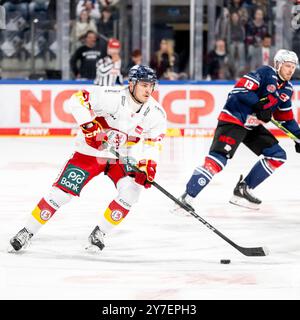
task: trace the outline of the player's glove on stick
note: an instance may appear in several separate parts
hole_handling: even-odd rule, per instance
[[[104,147],[103,142],[108,140],[105,132],[103,130],[101,125],[95,120],[92,120],[94,121],[81,125],[81,128],[85,138],[87,144],[92,147],[98,150],[102,150]]]
[[[270,121],[272,117],[272,106],[276,104],[278,100],[271,95],[266,96],[268,97],[264,97],[259,100],[253,107],[254,111],[255,112],[258,119],[261,120],[266,123]]]
[[[148,183],[153,181],[156,173],[156,169],[157,163],[153,160],[149,160],[143,159],[138,162],[137,167],[140,171],[135,172],[135,182],[139,184],[144,186],[146,188],[150,188],[152,183]]]

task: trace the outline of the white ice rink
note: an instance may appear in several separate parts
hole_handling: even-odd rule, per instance
[[[28,250],[18,254],[10,254],[6,252],[9,239],[22,227],[31,211],[50,186],[73,149],[74,138],[0,138],[0,299],[156,299],[300,299],[300,154],[295,154],[293,141],[282,138],[281,144],[288,153],[288,162],[253,192],[264,201],[260,211],[252,211],[229,205],[228,200],[241,173],[246,174],[256,161],[256,157],[242,145],[227,166],[198,197],[197,213],[232,240],[243,247],[268,246],[271,255],[264,257],[247,257],[243,255],[194,218],[171,215],[169,211],[173,204],[167,197],[154,188],[144,191],[141,200],[127,217],[106,240],[106,249],[99,255],[95,256],[85,253],[83,248],[92,229],[97,224],[97,220],[116,193],[112,182],[105,176],[96,177],[82,192],[81,197],[60,209],[52,219],[34,238]],[[194,166],[202,162],[211,142],[209,138],[172,139],[167,138],[156,181],[177,197],[181,194]],[[220,264],[220,259],[231,259],[231,264],[226,265]]]

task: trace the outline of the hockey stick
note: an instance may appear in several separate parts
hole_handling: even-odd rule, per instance
[[[248,248],[239,246],[215,228],[209,223],[195,212],[195,211],[190,209],[183,203],[165,189],[160,185],[154,181],[150,182],[152,185],[164,194],[182,208],[194,217],[201,222],[208,228],[214,232],[224,240],[243,254],[247,256],[264,256],[268,255],[268,249],[264,247],[252,247]],[[107,149],[118,158],[121,162],[126,163],[129,168],[134,171],[140,171],[136,166],[126,162],[126,158],[120,155],[118,151],[116,151],[112,146]]]
[[[286,135],[298,143],[300,143],[300,139],[297,137],[287,129],[279,122],[272,118],[271,117],[271,122],[277,127],[283,131]]]

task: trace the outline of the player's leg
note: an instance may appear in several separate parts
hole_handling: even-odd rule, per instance
[[[89,244],[86,249],[92,252],[97,252],[104,249],[104,236],[109,233],[123,221],[129,212],[132,206],[138,201],[141,190],[144,188],[133,181],[135,180],[126,175],[123,165],[118,163],[110,166],[107,174],[111,178],[115,185],[118,191],[118,196],[110,202],[103,215],[101,215],[98,221],[98,225],[94,229],[89,237]]]
[[[206,156],[203,164],[196,167],[186,186],[186,190],[179,199],[192,209],[192,203],[194,199],[210,182],[215,174],[219,173],[227,165],[227,160],[233,157],[239,145],[243,140],[247,134],[247,130],[241,126],[229,123],[219,122],[217,127],[215,133],[208,155]]]
[[[37,204],[29,216],[24,228],[19,231],[10,241],[12,248],[16,251],[26,248],[32,236],[38,232],[42,226],[46,224],[60,207],[67,203],[75,196],[79,196],[82,189],[90,180],[104,170],[105,166],[105,163],[99,164],[97,158],[81,154],[76,152],[68,161],[61,171],[57,179],[49,191]]]
[[[259,209],[259,205],[261,204],[261,200],[254,196],[251,191],[264,181],[278,168],[286,161],[286,153],[278,143],[278,141],[267,129],[262,126],[259,126],[248,134],[243,143],[258,156],[262,155],[263,156],[252,168],[244,180],[242,176],[241,176],[239,181],[234,190],[234,195],[230,202],[234,204],[252,209]]]

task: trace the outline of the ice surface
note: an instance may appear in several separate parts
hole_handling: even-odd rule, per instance
[[[279,141],[288,153],[288,161],[273,176],[255,190],[254,194],[263,200],[261,211],[252,211],[233,206],[228,203],[240,173],[246,174],[256,161],[256,156],[242,146],[223,172],[214,177],[213,182],[198,196],[197,213],[236,243],[244,247],[267,246],[271,254],[266,257],[247,257],[243,255],[194,218],[173,215],[168,211],[173,205],[171,200],[154,188],[143,193],[140,201],[122,223],[106,239],[106,249],[99,255],[89,255],[83,250],[89,234],[107,205],[116,194],[113,184],[105,175],[95,178],[82,192],[81,197],[61,208],[52,219],[34,238],[29,249],[19,254],[8,254],[6,250],[10,237],[23,227],[28,215],[53,182],[62,166],[73,151],[73,138],[0,138],[0,299],[200,299],[300,299],[300,204],[299,183],[300,155],[294,152],[294,143],[287,138]],[[201,164],[211,142],[211,138],[167,138],[156,181],[176,196],[180,195],[195,165]],[[231,259],[231,265],[220,264],[220,259]]]

